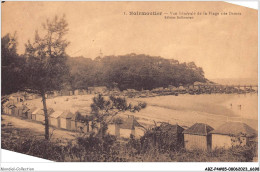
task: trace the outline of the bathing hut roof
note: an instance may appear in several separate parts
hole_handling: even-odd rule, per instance
[[[22,113],[23,112],[24,113],[29,111],[30,109],[26,106],[24,104],[23,109]]]
[[[24,105],[20,104],[16,104],[16,107],[19,109],[23,109],[24,107]]]
[[[30,109],[29,107],[29,112],[33,112],[38,108],[36,107],[31,107]]]
[[[111,118],[113,119],[110,118],[106,120],[110,121],[111,125],[112,123],[116,123],[121,127],[119,128],[126,129],[134,129],[136,127],[143,127],[134,117],[133,115],[128,115],[127,119],[126,117]]]
[[[12,104],[13,103],[7,102],[6,101],[3,105],[5,106],[3,107],[10,107]]]
[[[196,123],[189,128],[183,131],[185,132],[182,133],[186,134],[199,135],[204,135],[204,136],[209,134],[210,131],[215,130],[212,127],[206,124],[202,123]]]
[[[49,116],[53,118],[58,118],[63,112],[64,111],[56,111],[54,112]]]
[[[228,122],[220,126],[215,130],[211,131],[212,134],[230,135],[236,136],[237,135],[243,135],[247,137],[253,137],[257,135],[257,131],[252,128],[248,125],[244,123],[238,122]]]
[[[122,121],[122,124],[120,124],[120,128],[125,129],[134,129],[136,127],[142,127],[134,117],[130,117],[126,118],[126,119]]]
[[[165,132],[174,133],[172,134],[178,133],[182,133],[184,130],[184,128],[183,128],[177,124],[174,125],[166,123],[162,123],[160,126],[160,129]]]
[[[32,110],[32,114],[34,114],[38,113],[41,109],[42,108],[36,108],[33,112]]]
[[[62,118],[69,119],[73,118],[73,114],[69,111],[65,111],[59,116]]]

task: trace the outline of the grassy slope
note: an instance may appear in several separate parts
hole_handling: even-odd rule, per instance
[[[104,146],[102,149],[100,140],[97,138],[88,139],[90,138],[81,137],[81,142],[62,144],[59,140],[53,139],[49,141],[44,140],[40,133],[27,128],[18,128],[14,126],[8,126],[8,121],[2,120],[2,135],[1,144],[3,149],[5,149],[30,155],[55,161],[60,161],[73,162],[77,161],[91,162],[95,161],[108,162],[120,162],[124,161],[131,162],[203,162],[237,162],[252,161],[253,158],[256,151],[251,148],[253,147],[238,147],[227,150],[219,149],[208,152],[199,150],[189,151],[182,149],[175,151],[164,151],[164,153],[155,148],[151,147],[148,152],[141,153],[132,142],[119,143],[111,138],[105,139]],[[138,143],[138,140],[134,141]]]

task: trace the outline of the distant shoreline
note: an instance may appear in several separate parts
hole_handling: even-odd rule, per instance
[[[211,78],[209,79],[208,77],[208,81],[209,80],[216,83],[224,85],[258,85],[258,78]]]

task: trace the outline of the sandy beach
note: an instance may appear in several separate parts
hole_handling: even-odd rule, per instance
[[[135,115],[143,120],[147,119],[151,122],[151,120],[168,122],[173,123],[177,123],[184,126],[190,126],[197,122],[207,123],[208,124],[215,128],[228,121],[237,121],[244,122],[256,129],[257,129],[258,113],[258,101],[257,94],[238,95],[226,94],[213,94],[209,95],[191,95],[169,96],[163,96],[150,98],[146,98],[138,99],[140,101],[144,101],[148,104],[147,108],[140,112]]]
[[[207,123],[208,124],[215,128],[228,121],[238,121],[245,122],[257,130],[258,116],[258,98],[257,94],[248,94],[244,95],[230,94],[211,94],[209,95],[190,95],[168,96],[162,96],[143,98],[129,98],[128,101],[134,103],[138,101],[143,101],[147,103],[147,107],[139,112],[133,114],[138,120],[142,124],[147,127],[151,127],[155,122],[168,122],[173,124],[177,123],[187,128],[197,122]],[[92,102],[93,95],[81,95],[77,96],[64,96],[47,99],[47,106],[52,108],[55,110],[70,110],[71,112],[75,112],[80,109],[90,111],[90,105]],[[32,100],[26,101],[25,104],[30,107],[34,106],[38,107],[42,107],[41,99]]]

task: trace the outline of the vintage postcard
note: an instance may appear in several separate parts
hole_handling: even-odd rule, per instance
[[[106,1],[3,1],[1,5],[2,14],[1,47],[1,149],[52,162],[166,162],[178,164],[180,162],[258,162],[258,8],[245,7],[231,2],[215,1]],[[235,168],[252,171],[259,170],[259,166],[247,167],[241,165]],[[204,171],[221,170],[212,165],[206,165]],[[46,164],[40,169],[20,167],[28,171],[47,169]],[[6,167],[4,171],[11,170]]]

